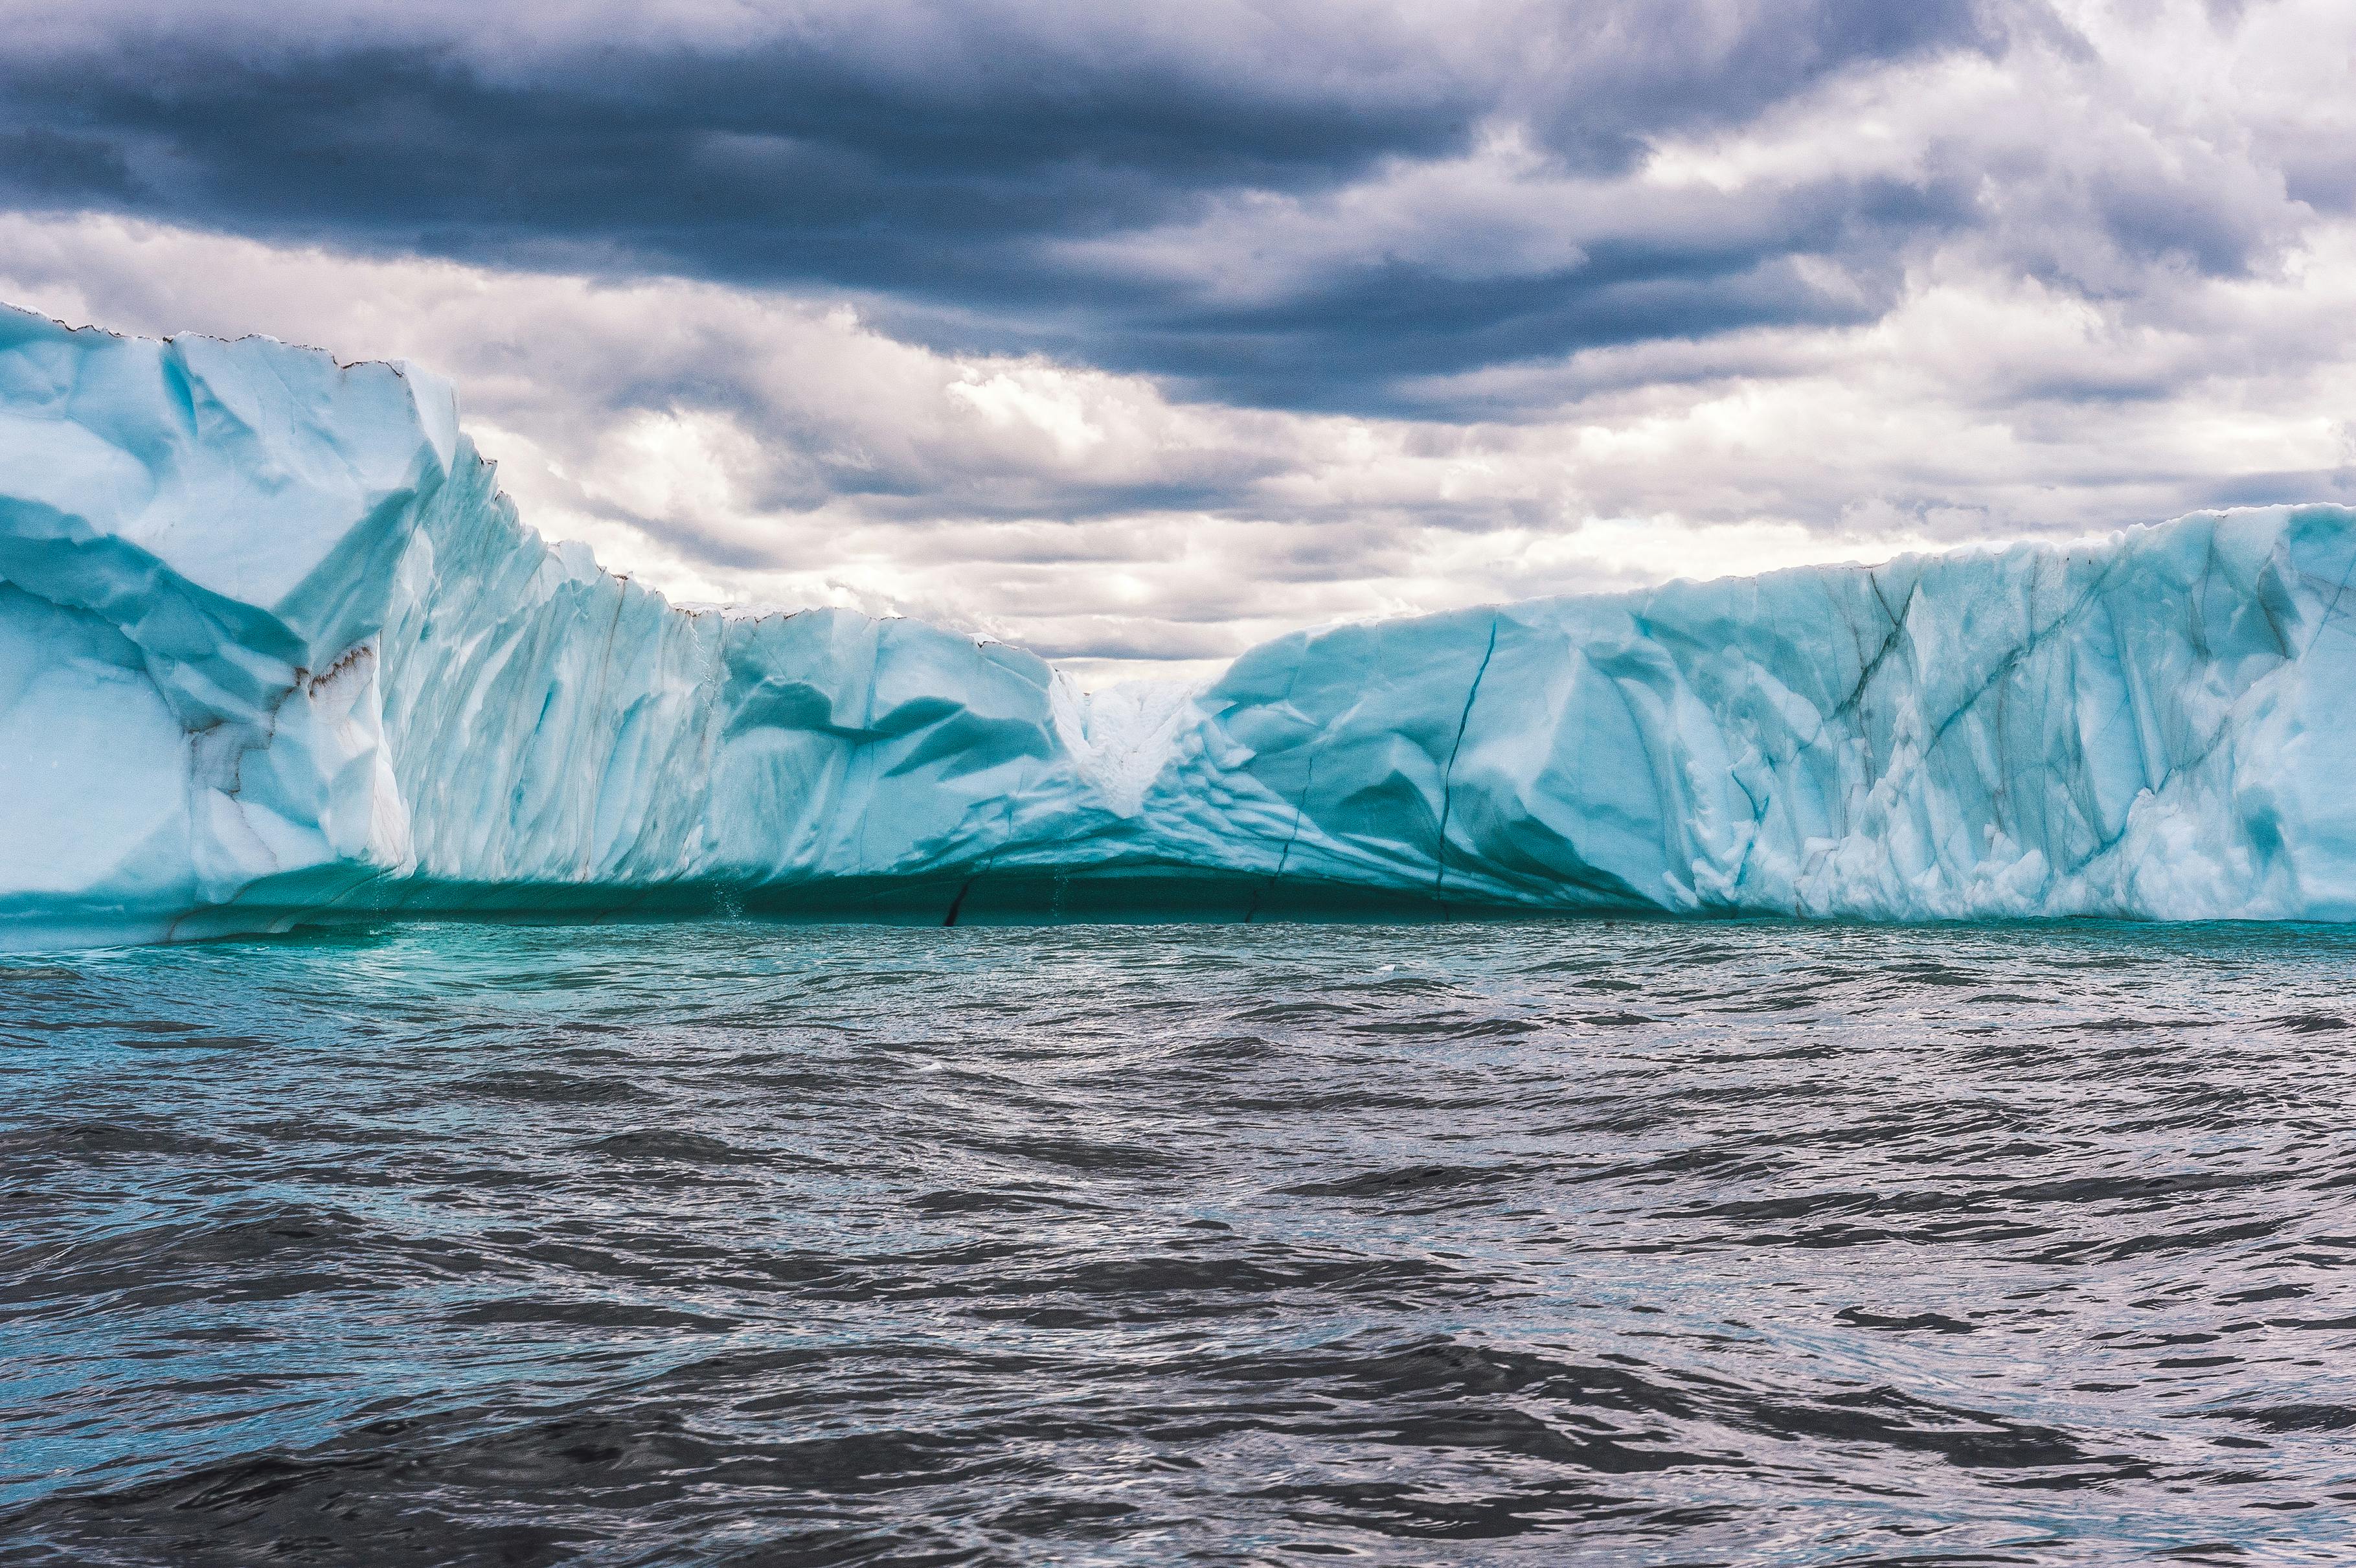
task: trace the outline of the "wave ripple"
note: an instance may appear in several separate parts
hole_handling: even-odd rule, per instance
[[[806,929],[739,924],[548,929],[428,927],[0,966],[0,1558],[54,1563],[2342,1563],[2356,1555],[2356,1059],[2347,1049],[2356,933],[2312,929],[1981,928],[1945,929],[1590,922],[1409,928]]]

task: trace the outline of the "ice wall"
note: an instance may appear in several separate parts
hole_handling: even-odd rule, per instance
[[[134,340],[0,311],[0,946],[165,940],[398,910],[758,909],[921,918],[1611,908],[1767,911],[1879,918],[2106,914],[2159,918],[2356,918],[2356,516],[2327,507],[2202,515],[2069,549],[2025,546],[1530,604],[1299,635],[1252,650],[1205,691],[1137,686],[1088,698],[1033,655],[901,619],[686,611],[522,528],[458,426],[450,390],[426,375],[262,341]]]
[[[1249,775],[1301,808],[1289,871],[1428,889],[1434,899],[1554,905],[1590,902],[1903,919],[2095,914],[2163,918],[2356,918],[2356,515],[2309,507],[2196,516],[2070,548],[2021,546],[1696,584],[1609,598],[1561,599],[1290,638],[1247,653],[1203,700]]]

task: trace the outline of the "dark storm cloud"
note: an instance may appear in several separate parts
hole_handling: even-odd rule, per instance
[[[1703,338],[1756,326],[1842,326],[1873,318],[1895,298],[1901,281],[1896,260],[1913,241],[1968,225],[1976,211],[1967,193],[1952,182],[1930,181],[1915,186],[1829,180],[1771,203],[1661,203],[1635,192],[1618,202],[1612,231],[1592,238],[1571,266],[1468,279],[1393,258],[1331,268],[1279,299],[1247,310],[1194,312],[1129,333],[1130,368],[1184,376],[1231,394],[1256,390],[1291,405],[1447,415],[1450,403],[1415,392],[1411,380],[1655,339]],[[1844,264],[1833,276],[1809,276],[1800,257],[1838,257]]]
[[[1534,55],[1528,38],[1511,41],[1522,53],[1531,115],[1550,145],[1587,167],[1622,169],[1643,154],[1649,135],[1663,130],[1735,125],[1837,71],[1960,48],[1994,49],[2007,35],[1996,7],[1971,0],[1775,0],[1742,6],[1698,4],[1622,5],[1564,12],[1565,23],[1546,32]]]
[[[1961,220],[1952,191],[1827,179],[1794,190],[1773,210],[1601,231],[1574,259],[1502,268],[1385,255],[1379,240],[1241,306],[1086,243],[1187,223],[1241,196],[1312,199],[1404,166],[1463,155],[1488,126],[1513,124],[1565,179],[1611,180],[1661,136],[1740,124],[1845,70],[2003,42],[1988,7],[1965,0],[1611,0],[1573,6],[1463,6],[1415,25],[1344,8],[1204,9],[1189,31],[1083,29],[1051,7],[875,8],[745,35],[615,28],[509,48],[457,27],[279,23],[273,31],[131,21],[0,59],[0,151],[16,206],[102,208],[267,238],[486,261],[856,290],[897,330],[948,347],[1044,349],[1086,362],[1179,378],[1196,391],[1239,401],[1335,408],[1395,406],[1395,381],[1629,341],[1869,317],[1887,302],[1896,258],[1919,231]],[[1477,263],[1495,241],[1475,224],[1443,242]],[[2234,236],[2205,231],[2180,237],[2204,262]],[[1259,263],[1242,247],[1205,265],[1248,272]],[[1839,287],[1797,264],[1815,256],[1838,263]],[[2149,228],[2161,215],[2128,202],[2123,220]]]
[[[76,204],[95,200],[136,199],[141,195],[117,146],[104,139],[62,135],[38,125],[0,134],[0,194],[29,206],[54,200]]]

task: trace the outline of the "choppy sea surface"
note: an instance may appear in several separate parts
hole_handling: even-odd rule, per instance
[[[898,929],[719,924],[525,929],[459,925],[0,962],[0,1554],[10,1563],[2347,1563],[2356,1547],[2356,931],[2081,926],[1913,929],[1597,921],[1510,925]]]

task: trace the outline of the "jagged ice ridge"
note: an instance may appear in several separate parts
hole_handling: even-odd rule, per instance
[[[1032,654],[920,624],[824,609],[775,615],[684,609],[522,527],[433,377],[262,340],[134,339],[0,312],[0,947],[168,940],[404,911],[743,910],[916,919],[1580,910],[1743,911],[1884,919],[2101,915],[2158,918],[2356,919],[2356,513],[2324,506],[2204,514],[2064,548],[2022,545],[1523,604],[1290,635],[1251,650],[1205,688],[1137,683],[1091,696]]]

